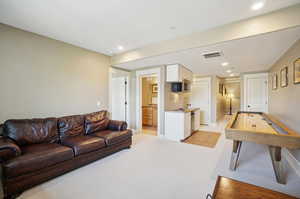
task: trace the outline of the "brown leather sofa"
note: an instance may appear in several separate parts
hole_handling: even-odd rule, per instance
[[[83,115],[68,116],[60,118],[33,119],[15,120],[8,120],[2,125],[3,135],[0,139],[0,157],[2,168],[2,178],[4,194],[5,198],[14,198],[25,190],[55,177],[121,150],[126,148],[130,148],[132,141],[132,132],[128,130],[126,122],[109,120],[106,111],[99,112]]]

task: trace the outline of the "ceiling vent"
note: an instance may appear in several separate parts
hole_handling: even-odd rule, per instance
[[[222,53],[220,52],[209,52],[211,53],[207,53],[203,54],[204,58],[207,59],[219,57],[223,56],[222,55]]]

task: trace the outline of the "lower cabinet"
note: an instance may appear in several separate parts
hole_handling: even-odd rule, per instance
[[[169,111],[165,112],[165,137],[170,140],[177,141],[181,141],[190,136],[191,134],[192,129],[191,128],[191,112],[175,111]]]
[[[143,106],[142,109],[142,122],[143,126],[151,126],[156,127],[157,125],[157,107],[155,106]]]

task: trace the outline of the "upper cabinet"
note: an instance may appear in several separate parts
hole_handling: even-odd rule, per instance
[[[186,80],[191,82],[193,78],[193,73],[189,70],[183,66],[179,64],[174,64],[172,65],[168,65],[166,69],[167,76],[166,79],[167,82],[182,82],[186,81]]]

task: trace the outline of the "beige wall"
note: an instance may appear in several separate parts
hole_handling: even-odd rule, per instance
[[[220,78],[214,75],[215,76],[211,76],[212,81],[211,86],[211,121],[212,123],[216,123],[218,120],[221,114],[220,111],[221,111],[220,108],[221,107],[220,104],[219,89]]]
[[[224,79],[222,78],[217,77],[216,80],[217,80],[215,94],[216,92],[216,121],[218,121],[222,119],[223,119],[225,112],[225,97],[219,92],[219,88],[220,84],[224,84]]]
[[[300,133],[300,104],[299,106],[300,98],[300,84],[296,85],[293,82],[293,61],[300,57],[300,40],[298,40],[277,62],[273,65],[270,71],[269,97],[269,112],[283,122],[289,127],[294,130]],[[288,77],[289,81],[288,83],[288,87],[282,88],[279,86],[277,90],[271,90],[271,78],[272,74],[276,73],[280,76],[280,71],[284,66],[288,66]],[[295,151],[294,153],[298,160],[300,160],[300,151]]]
[[[0,24],[0,88],[1,92],[0,97],[0,123],[7,119],[16,118],[49,117],[47,116],[60,116],[72,114],[81,114],[108,108],[108,73],[110,61],[110,57],[97,53],[93,52],[31,33]],[[97,101],[101,101],[101,106],[97,107]]]

